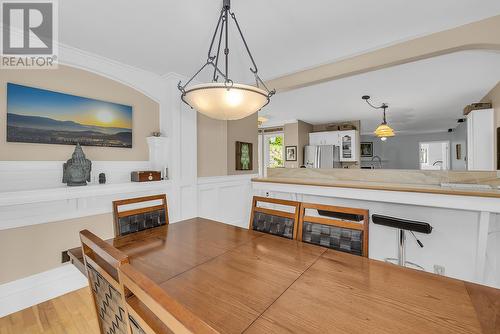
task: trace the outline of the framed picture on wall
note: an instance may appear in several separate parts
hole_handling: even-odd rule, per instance
[[[373,142],[361,142],[361,157],[373,157]]]
[[[252,166],[253,156],[253,143],[242,142],[236,141],[236,170],[247,171],[253,170],[253,164]]]
[[[297,146],[286,146],[285,149],[285,160],[288,161],[297,161]]]
[[[462,145],[460,144],[456,144],[456,160],[461,160],[462,158]]]
[[[132,148],[132,106],[99,100],[10,83],[7,83],[7,142],[14,142],[73,145],[77,144],[91,146]]]

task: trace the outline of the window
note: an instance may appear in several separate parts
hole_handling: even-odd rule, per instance
[[[269,160],[268,167],[272,168],[283,167],[284,165],[283,156],[284,158],[283,135],[275,135],[277,136],[272,136],[268,138],[269,153]]]

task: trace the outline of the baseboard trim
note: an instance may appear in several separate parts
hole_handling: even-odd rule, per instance
[[[0,318],[62,295],[87,286],[88,282],[85,276],[74,266],[68,263],[54,269],[0,285]]]

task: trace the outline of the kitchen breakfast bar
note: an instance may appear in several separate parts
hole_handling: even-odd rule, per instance
[[[417,237],[426,247],[421,247],[408,232],[406,243],[406,258],[427,271],[494,287],[500,287],[500,191],[498,187],[500,183],[496,172],[452,172],[377,170],[352,170],[288,169],[267,169],[267,177],[254,178],[252,182],[253,194],[259,196],[364,209],[369,210],[370,215],[382,215],[424,222],[433,227],[432,233],[426,234],[417,233]],[[369,238],[370,258],[381,260],[397,257],[399,243],[397,229],[375,224],[371,221]]]

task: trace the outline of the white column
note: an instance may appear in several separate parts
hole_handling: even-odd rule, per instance
[[[486,263],[486,259],[488,240],[488,235],[490,223],[493,216],[491,212],[480,212],[478,227],[477,244],[476,260],[475,279],[477,283],[484,284],[485,277]]]

